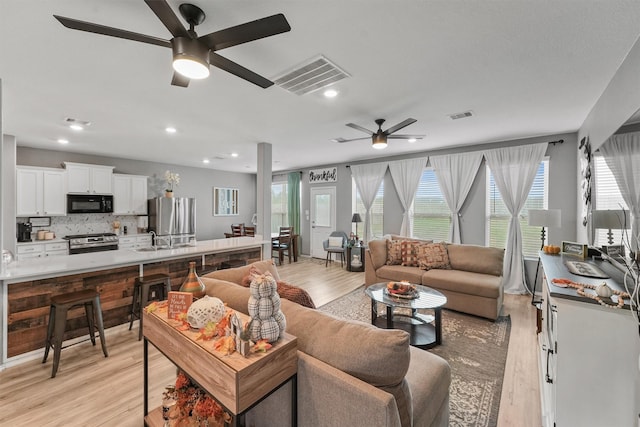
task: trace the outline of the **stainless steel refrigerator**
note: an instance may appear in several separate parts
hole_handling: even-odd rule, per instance
[[[156,234],[155,246],[159,247],[177,247],[186,246],[195,241],[196,225],[196,202],[195,198],[176,198],[159,197],[148,200],[149,230]]]

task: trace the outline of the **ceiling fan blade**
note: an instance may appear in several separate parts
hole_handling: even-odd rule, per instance
[[[408,118],[402,122],[395,125],[385,131],[384,132],[388,135],[393,133],[407,126],[416,122],[417,120],[412,118]]]
[[[199,37],[199,40],[203,41],[211,50],[215,51],[255,40],[271,36],[290,31],[292,29],[283,14],[277,14],[271,16],[256,20],[218,31]]]
[[[188,87],[190,80],[189,78],[177,72],[174,72],[173,75],[171,83],[172,85],[182,87]]]
[[[388,135],[388,138],[391,139],[411,139],[409,138],[421,139],[425,137],[425,135],[417,135],[399,134],[395,134],[393,135]]]
[[[61,24],[68,28],[83,31],[104,35],[130,40],[166,47],[171,48],[171,44],[169,40],[162,39],[138,33],[97,24],[64,17],[56,15],[53,15]]]
[[[364,140],[371,139],[368,137],[354,138],[350,139],[346,139],[339,137],[340,138],[335,138],[331,140],[333,142],[342,143],[360,140]]]
[[[213,52],[210,52],[209,59],[210,64],[237,76],[261,87],[262,88],[266,88],[274,84],[273,82],[236,63]]]
[[[145,0],[145,2],[151,9],[174,37],[191,37],[188,32],[165,0]]]
[[[366,133],[373,136],[374,132],[353,123],[347,123],[346,126],[359,130]]]

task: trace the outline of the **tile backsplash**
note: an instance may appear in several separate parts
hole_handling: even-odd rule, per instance
[[[61,238],[68,235],[99,233],[114,233],[113,224],[116,220],[120,222],[120,234],[123,234],[125,225],[128,230],[128,234],[137,234],[138,216],[93,213],[91,214],[78,214],[56,217],[51,217],[51,225],[44,227],[33,227],[32,234],[36,233],[40,230],[49,230],[55,233],[56,238]],[[29,218],[23,217],[19,217],[16,222],[28,222]]]

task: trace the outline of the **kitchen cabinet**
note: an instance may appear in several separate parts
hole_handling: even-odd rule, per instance
[[[139,235],[137,236],[120,236],[118,243],[118,249],[135,249],[148,247],[152,247],[152,235]]]
[[[16,216],[20,217],[35,216],[62,216],[66,215],[66,173],[63,169],[45,168],[39,168],[24,166],[19,166],[15,169],[17,174],[16,179],[17,186],[16,189]]]
[[[66,162],[64,163],[67,173],[68,193],[79,194],[113,194],[112,184],[113,166],[106,166]]]
[[[640,404],[637,398],[640,388],[639,360],[640,344],[638,337],[638,326],[629,309],[629,300],[625,300],[625,308],[618,309],[601,306],[594,300],[579,296],[574,288],[561,288],[551,281],[555,278],[568,279],[578,283],[598,285],[605,281],[611,288],[621,290],[622,274],[606,262],[598,262],[598,267],[611,277],[605,280],[573,275],[565,268],[564,261],[571,260],[568,256],[542,254],[543,272],[543,292],[541,309],[542,325],[538,340],[542,419],[543,427],[579,426],[583,427],[618,426],[636,426]]]
[[[22,260],[36,258],[40,258],[57,256],[68,255],[68,243],[65,241],[56,241],[58,242],[44,243],[31,243],[19,244],[17,247],[17,259]]]
[[[129,215],[147,215],[147,176],[130,175],[120,174],[113,174],[114,214]]]

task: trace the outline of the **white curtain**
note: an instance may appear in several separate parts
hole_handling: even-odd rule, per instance
[[[631,224],[631,249],[635,251],[638,249],[638,240],[640,229],[640,132],[635,132],[631,133],[614,135],[599,148],[607,164],[615,178],[617,184],[623,198],[629,208],[632,217]]]
[[[365,208],[364,231],[364,241],[367,242],[372,238],[370,210],[387,168],[387,162],[379,163],[356,165],[352,165],[350,168],[363,204]]]
[[[410,237],[413,231],[413,203],[423,170],[429,157],[418,158],[389,162],[388,166],[398,195],[403,209],[403,218],[400,230],[400,235]]]
[[[542,161],[548,145],[547,142],[529,145],[489,150],[485,151],[484,155],[492,172],[495,183],[507,208],[511,215],[508,230],[504,263],[503,275],[504,293],[520,294],[526,293],[524,270],[524,262],[522,250],[522,234],[519,219],[520,213],[526,201],[540,162]]]
[[[470,152],[472,153],[435,156],[430,156],[430,162],[436,175],[442,193],[448,206],[451,211],[451,226],[450,230],[449,241],[453,243],[461,243],[460,224],[459,213],[466,199],[483,158],[482,152]]]

